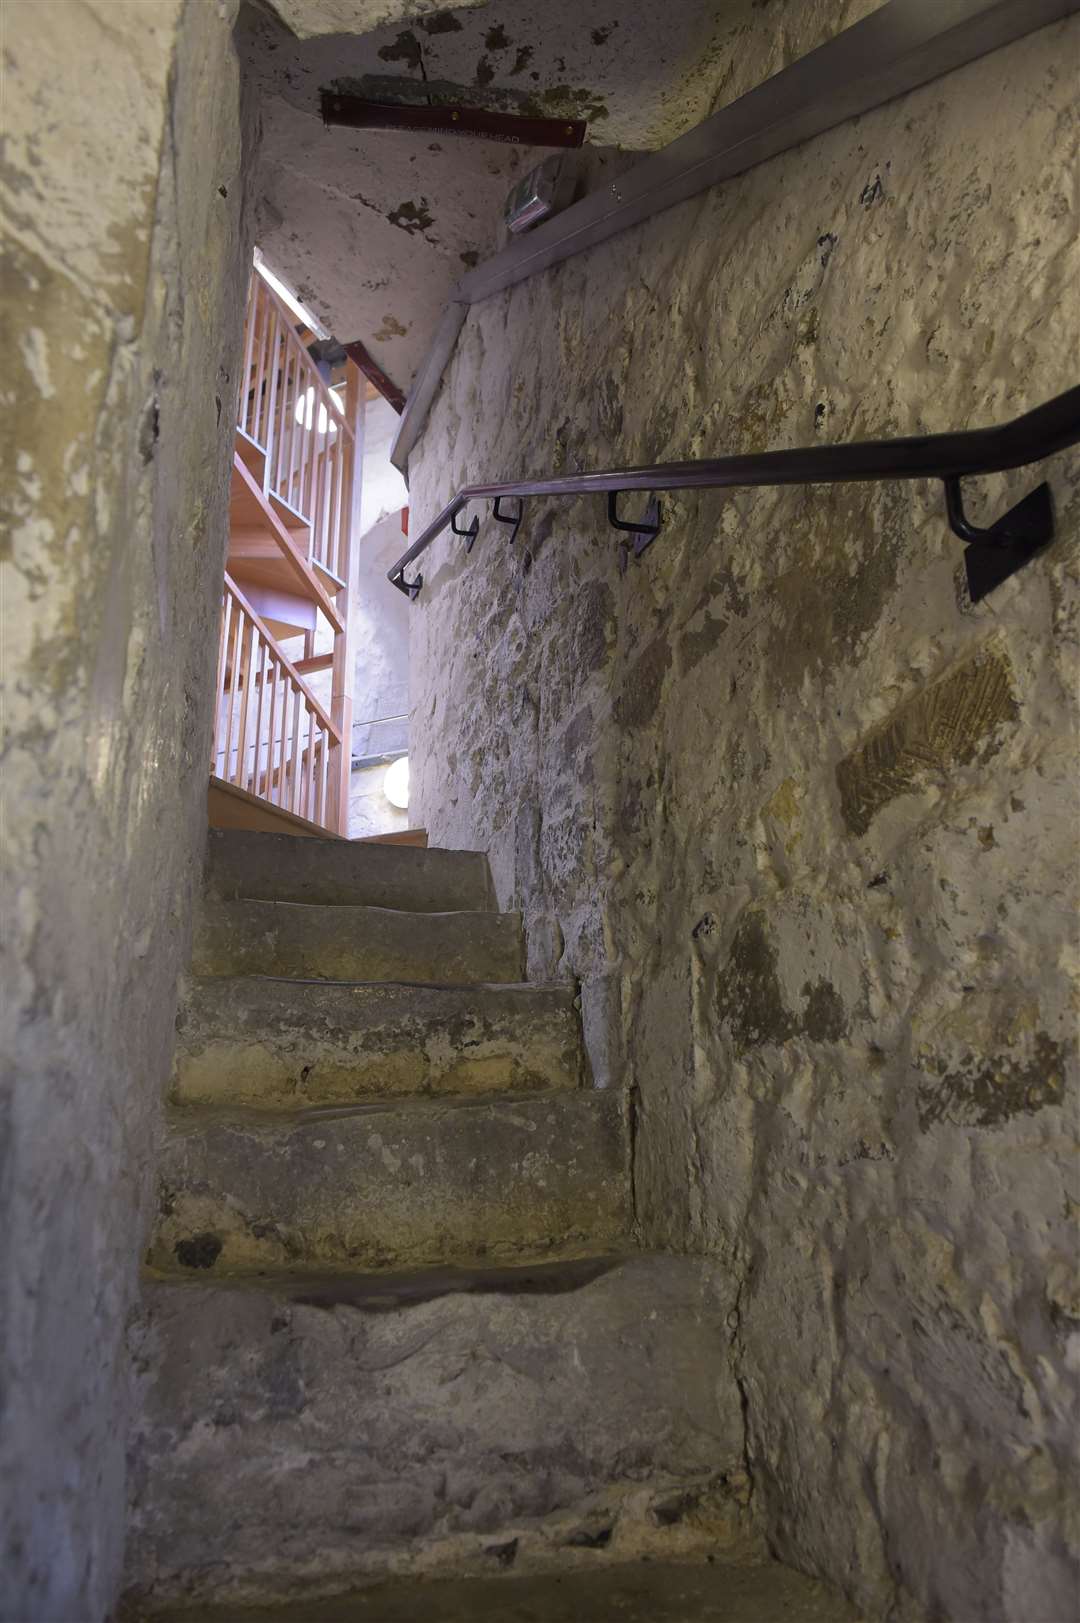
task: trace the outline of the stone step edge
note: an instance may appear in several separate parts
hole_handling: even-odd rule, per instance
[[[409,1619],[426,1616],[442,1584],[485,1578],[498,1587],[504,1604],[513,1600],[514,1579],[570,1581],[606,1568],[626,1573],[640,1567],[743,1574],[770,1571],[776,1565],[752,1505],[752,1485],[744,1470],[680,1472],[657,1471],[603,1485],[542,1516],[519,1515],[486,1531],[462,1529],[445,1534],[430,1550],[419,1551],[392,1539],[375,1540],[356,1559],[328,1564],[321,1551],[285,1574],[271,1566],[223,1576],[219,1567],[185,1573],[181,1581],[130,1582],[121,1597],[115,1623],[240,1623],[250,1616],[252,1623],[341,1623],[355,1614],[356,1622],[380,1623],[387,1615],[363,1604],[406,1588],[418,1602]],[[755,1618],[805,1617],[830,1623],[864,1623],[833,1591],[829,1611],[792,1609],[791,1592],[785,1592],[781,1611],[755,1609]],[[782,1567],[804,1588],[794,1599],[826,1588],[816,1580]],[[614,1615],[605,1604],[603,1610],[574,1613],[585,1623],[610,1623]],[[445,1612],[440,1605],[438,1619],[466,1617],[465,1611]],[[747,1615],[725,1609],[722,1616],[736,1623]],[[498,1620],[510,1614],[487,1612],[485,1616]],[[689,1623],[688,1613],[679,1611],[679,1623]],[[516,1617],[538,1616],[531,1608]]]
[[[489,921],[493,918],[503,918],[517,921],[519,928],[523,927],[523,915],[519,910],[460,909],[421,911],[386,907],[375,904],[348,902],[339,903],[299,901],[249,896],[225,896],[210,892],[204,894],[199,910],[202,921],[211,922],[215,915],[237,908],[257,906],[339,915],[347,912],[385,915],[415,919],[420,927],[435,919],[460,919]]]
[[[583,1288],[616,1269],[645,1260],[660,1258],[664,1255],[628,1247],[616,1251],[572,1253],[511,1262],[484,1259],[403,1270],[295,1269],[245,1273],[179,1271],[143,1266],[140,1284],[185,1290],[254,1292],[304,1305],[328,1308],[340,1306],[380,1312],[424,1303],[447,1296],[563,1295]]]
[[[515,1275],[537,1276],[544,1270],[551,1271],[544,1288],[532,1294],[562,1295],[587,1286],[615,1268],[655,1254],[632,1250],[632,1236],[628,1233],[617,1239],[619,1250],[597,1254],[587,1235],[545,1248],[530,1248],[528,1242],[481,1257],[448,1264],[424,1264],[414,1268],[388,1267],[384,1272],[367,1266],[327,1268],[325,1264],[296,1262],[288,1269],[221,1270],[214,1260],[164,1266],[143,1261],[140,1284],[204,1290],[262,1292],[297,1304],[331,1308],[337,1305],[385,1311],[397,1304],[397,1293],[415,1280],[417,1294],[402,1299],[415,1305],[447,1295],[515,1295],[512,1283],[482,1285],[484,1277],[500,1281]],[[581,1268],[562,1289],[557,1284],[558,1274]],[[375,1295],[383,1297],[382,1305],[376,1308]],[[469,1277],[478,1281],[474,1286],[463,1283]],[[454,1286],[451,1275],[462,1281]],[[352,1287],[359,1282],[359,1295]]]
[[[206,974],[187,974],[181,993],[181,1004],[190,999],[193,992],[202,987],[219,986],[226,980],[233,986],[268,983],[283,985],[353,988],[398,989],[428,993],[459,992],[464,988],[510,995],[561,992],[575,1005],[580,997],[580,989],[575,981],[526,981],[508,982],[490,981],[444,982],[389,980],[334,979],[312,976],[286,976],[259,974],[222,975]]]
[[[383,844],[390,844],[396,849],[454,857],[485,858],[485,853],[474,849],[431,845],[423,847],[404,844],[400,839],[386,840],[383,836],[359,837],[344,841],[338,837],[321,835],[305,836],[308,845],[327,850],[333,855],[339,854],[344,844],[348,848],[360,847],[377,849]],[[213,833],[221,838],[220,844],[229,844],[233,839],[247,841],[267,839],[273,840],[290,837],[285,830],[260,830],[240,828],[214,828]]]
[[[362,1116],[445,1113],[465,1109],[519,1108],[524,1104],[547,1100],[560,1103],[570,1099],[605,1097],[611,1090],[585,1086],[567,1088],[509,1089],[503,1092],[454,1094],[422,1093],[377,1095],[354,1103],[317,1105],[298,1110],[291,1110],[279,1107],[239,1106],[229,1103],[184,1103],[171,1097],[166,1100],[165,1116],[167,1128],[195,1134],[206,1126],[236,1125],[249,1128],[317,1126],[321,1122]]]
[[[182,1128],[189,1117],[198,1114],[218,1122],[226,1118],[248,1127],[261,1123],[300,1126],[306,1121],[327,1121],[350,1115],[370,1114],[380,1109],[389,1114],[415,1106],[512,1105],[519,1106],[547,1097],[563,1099],[570,1096],[601,1091],[569,1074],[564,1082],[539,1089],[528,1080],[516,1086],[501,1079],[499,1086],[452,1092],[426,1077],[421,1085],[407,1090],[355,1090],[351,1098],[340,1098],[304,1105],[297,1104],[294,1094],[283,1091],[265,1094],[261,1103],[232,1102],[227,1086],[218,1098],[188,1081],[179,1081],[173,1075],[164,1100],[166,1125],[172,1125],[173,1114]],[[176,1053],[179,1062],[184,1050],[178,1042]]]

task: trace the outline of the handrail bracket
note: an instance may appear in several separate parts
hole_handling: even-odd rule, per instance
[[[943,480],[948,520],[953,533],[968,544],[965,549],[965,566],[970,600],[975,604],[1029,562],[1054,536],[1054,509],[1050,485],[1044,481],[986,529],[972,524],[964,514],[961,476],[955,475]]]
[[[524,514],[524,496],[517,496],[518,507],[516,515],[505,514],[501,510],[501,503],[505,498],[501,496],[495,496],[493,503],[493,517],[502,524],[513,526],[509,540],[511,546],[515,542]]]
[[[456,513],[451,520],[451,528],[454,534],[466,540],[465,551],[466,555],[470,554],[478,535],[480,522],[479,517],[474,517],[471,523],[464,528],[458,525]]]
[[[391,583],[412,601],[418,596],[423,584],[423,574],[417,574],[411,581],[405,579],[403,567],[392,572],[388,577]]]
[[[608,495],[608,520],[613,528],[634,535],[634,540],[632,549],[635,560],[640,558],[659,534],[662,528],[662,509],[655,495],[650,502],[642,519],[635,521],[628,521],[618,518],[618,490],[609,490]],[[620,571],[625,572],[628,564],[631,548],[627,542],[620,545],[619,563]]]

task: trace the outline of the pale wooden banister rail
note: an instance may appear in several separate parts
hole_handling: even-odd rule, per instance
[[[326,384],[297,335],[294,315],[257,273],[251,277],[239,393],[238,428],[267,453],[264,487],[310,524],[309,559],[340,583],[346,579],[348,518],[354,432],[337,396]]]
[[[226,573],[218,664],[217,704],[212,760],[214,775],[292,813],[329,828],[340,827],[343,732],[311,692],[234,582]]]

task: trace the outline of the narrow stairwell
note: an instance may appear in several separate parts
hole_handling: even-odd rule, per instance
[[[572,985],[524,985],[521,919],[497,912],[486,861],[480,854],[212,830],[204,899],[183,1006],[141,1315],[132,1332],[140,1417],[130,1450],[129,1601],[141,1618],[166,1605],[313,1599],[388,1574],[563,1571],[638,1558],[681,1559],[719,1550],[753,1556],[741,1401],[730,1363],[731,1284],[714,1260],[633,1252],[623,1099],[590,1086]]]

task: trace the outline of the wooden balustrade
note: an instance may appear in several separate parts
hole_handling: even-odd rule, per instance
[[[238,428],[265,453],[264,490],[283,502],[309,524],[308,558],[339,583],[347,577],[349,497],[355,441],[353,428],[337,395],[327,385],[295,332],[295,317],[258,273],[250,282],[239,393]]]
[[[321,826],[336,829],[341,821],[340,792],[343,748],[347,770],[350,739],[323,708],[231,578],[226,573],[219,649],[217,699],[211,771],[217,778]]]
[[[353,656],[348,630],[351,536],[358,528],[365,381],[352,361],[346,362],[344,400],[328,387],[298,336],[295,316],[257,272],[249,286],[237,408],[237,441],[231,503],[229,563],[225,574],[212,775],[332,832],[347,835],[350,761]],[[322,707],[304,678],[330,669],[328,710]],[[303,653],[291,662],[274,636],[303,635]],[[315,639],[330,629],[333,652],[325,652]]]

